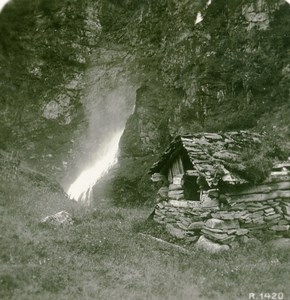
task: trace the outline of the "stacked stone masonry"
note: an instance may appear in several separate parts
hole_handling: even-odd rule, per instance
[[[290,160],[275,164],[271,173],[267,179],[263,183],[254,186],[249,184],[213,186],[206,190],[200,190],[200,199],[193,201],[184,199],[183,178],[185,174],[177,175],[173,177],[172,183],[169,182],[167,187],[163,186],[158,192],[157,203],[155,208],[154,219],[157,223],[164,225],[170,234],[179,239],[186,239],[195,243],[199,239],[206,239],[217,244],[232,246],[239,242],[245,242],[252,237],[258,237],[266,233],[271,236],[290,236]],[[228,174],[233,178],[232,174]]]
[[[160,224],[165,224],[169,232],[177,238],[188,238],[194,242],[202,235],[210,240],[220,244],[231,244],[235,241],[240,241],[245,242],[249,237],[258,235],[261,231],[266,231],[275,235],[290,235],[290,163],[285,163],[282,168],[287,171],[288,175],[277,176],[276,174],[272,175],[265,183],[254,187],[250,187],[236,193],[222,193],[217,190],[210,190],[205,193],[201,201],[189,201],[178,198],[183,193],[175,186],[169,186],[168,199],[157,204],[155,210],[154,220]],[[228,206],[220,205],[224,202],[223,198],[227,198]],[[169,198],[173,195],[175,199]]]

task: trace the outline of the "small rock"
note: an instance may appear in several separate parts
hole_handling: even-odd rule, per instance
[[[191,219],[185,217],[180,217],[180,219],[179,217],[180,221],[184,224],[182,225],[189,226],[190,222],[191,224]]]
[[[290,214],[290,207],[285,205],[285,206],[282,207],[283,212],[289,216]]]
[[[288,231],[290,227],[289,225],[274,225],[276,226],[272,226],[270,229],[270,230],[277,231]]]
[[[154,173],[151,177],[151,179],[153,182],[166,181],[166,177],[163,175],[159,173]]]
[[[161,197],[162,199],[166,199],[168,196],[168,188],[166,187],[161,187],[158,191],[157,195]]]
[[[236,231],[236,235],[239,236],[240,236],[248,234],[249,230],[247,229],[239,229]]]
[[[267,216],[264,218],[266,221],[269,221],[277,219],[281,219],[281,215],[279,214],[273,214],[275,215]]]
[[[289,225],[289,221],[285,220],[282,220],[278,222],[278,225]]]
[[[57,213],[56,214],[45,217],[41,222],[41,224],[47,224],[56,226],[65,225],[72,225],[74,222],[71,215],[67,212],[66,211],[62,211]]]
[[[158,223],[160,224],[164,224],[165,222],[164,223],[163,218],[159,217],[155,215],[154,214],[153,220]]]
[[[226,221],[218,219],[208,219],[206,223],[206,227],[210,228],[221,229],[228,229],[239,228],[240,226],[238,221],[230,220],[232,221]]]
[[[204,228],[204,229],[201,230],[202,234],[204,234],[204,236],[210,239],[218,242],[224,244],[228,244],[232,242],[235,238],[236,237],[232,235],[228,235],[225,233],[215,233],[208,230]]]
[[[194,222],[193,224],[192,222],[188,228],[188,230],[201,230],[204,226],[204,222]]]
[[[172,225],[170,224],[166,224],[166,229],[169,234],[179,239],[182,239],[186,237],[186,232],[183,230],[176,228]]]
[[[158,207],[156,208],[163,209],[165,207],[161,202],[156,205]]]
[[[174,223],[177,221],[173,218],[170,218],[166,217],[165,219],[164,217],[164,222],[167,223]]]
[[[159,216],[163,216],[165,214],[163,212],[157,209],[155,209],[154,212],[154,214]]]
[[[175,175],[173,178],[173,184],[180,185],[182,185],[183,181],[183,175]]]
[[[179,227],[183,230],[187,230],[187,226],[185,226],[182,222],[178,222],[176,223],[178,227]]]
[[[169,191],[168,193],[168,197],[171,199],[179,200],[180,199],[184,199],[184,193],[181,189],[181,191],[174,190],[176,191]]]
[[[198,239],[200,237],[196,236],[189,236],[191,237],[186,237],[185,243],[186,242],[188,244],[195,243]]]
[[[183,190],[182,185],[178,184],[170,184],[169,186],[169,190],[172,191],[179,190]]]
[[[217,243],[215,243],[203,236],[201,236],[197,242],[196,244],[196,248],[214,254],[220,253],[226,251],[227,251],[231,248],[227,245],[221,245]]]
[[[200,202],[202,207],[205,208],[214,207],[218,208],[219,206],[219,201],[217,199],[209,197],[207,194],[203,194],[202,196],[201,194],[201,198]]]
[[[189,204],[188,202],[190,201],[181,200],[177,201],[179,200],[169,200],[168,203],[174,207],[179,208],[186,208],[190,205]]]

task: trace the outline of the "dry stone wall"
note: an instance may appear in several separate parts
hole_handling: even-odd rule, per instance
[[[180,186],[170,185],[167,198],[163,197],[163,199],[156,205],[154,219],[158,223],[164,225],[170,234],[179,239],[187,239],[192,242],[198,241],[198,239],[223,245],[233,246],[238,242],[247,242],[250,237],[260,237],[265,234],[272,237],[279,236],[290,236],[290,163],[280,164],[280,170],[272,172],[270,177],[262,184],[252,187],[241,188],[237,191],[229,190],[220,190],[216,189],[203,192],[200,201],[191,201],[180,199],[181,191]]]

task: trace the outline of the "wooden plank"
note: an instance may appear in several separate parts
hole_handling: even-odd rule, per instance
[[[168,182],[171,183],[173,182],[173,176],[171,168],[168,170]]]
[[[184,174],[185,171],[184,170],[182,158],[180,155],[178,158],[178,161],[179,167],[181,174]]]

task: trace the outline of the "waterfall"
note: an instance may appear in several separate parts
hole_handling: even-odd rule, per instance
[[[92,191],[97,182],[102,178],[117,161],[118,148],[119,142],[127,121],[132,112],[135,102],[136,97],[137,81],[135,81],[135,75],[129,70],[128,65],[134,58],[129,55],[119,47],[116,49],[109,49],[100,47],[95,49],[91,57],[90,66],[85,70],[84,80],[86,85],[82,95],[81,102],[84,109],[84,113],[83,122],[79,124],[71,147],[72,159],[67,170],[67,177],[63,177],[63,185],[69,197],[78,201],[88,204],[92,199]]]
[[[116,132],[103,146],[101,150],[98,154],[97,159],[92,165],[91,167],[83,171],[76,180],[72,183],[67,192],[70,199],[73,199],[80,202],[90,202],[93,187],[99,179],[107,173],[110,169],[117,161],[118,147],[120,139],[122,135],[124,129]]]
[[[0,0],[0,12],[1,12],[3,7],[7,4],[8,1],[9,3],[9,0]]]
[[[203,19],[203,16],[201,12],[198,12],[195,23],[196,24],[200,23]],[[207,4],[206,2],[205,10],[207,9],[212,2],[212,0],[208,0]]]

